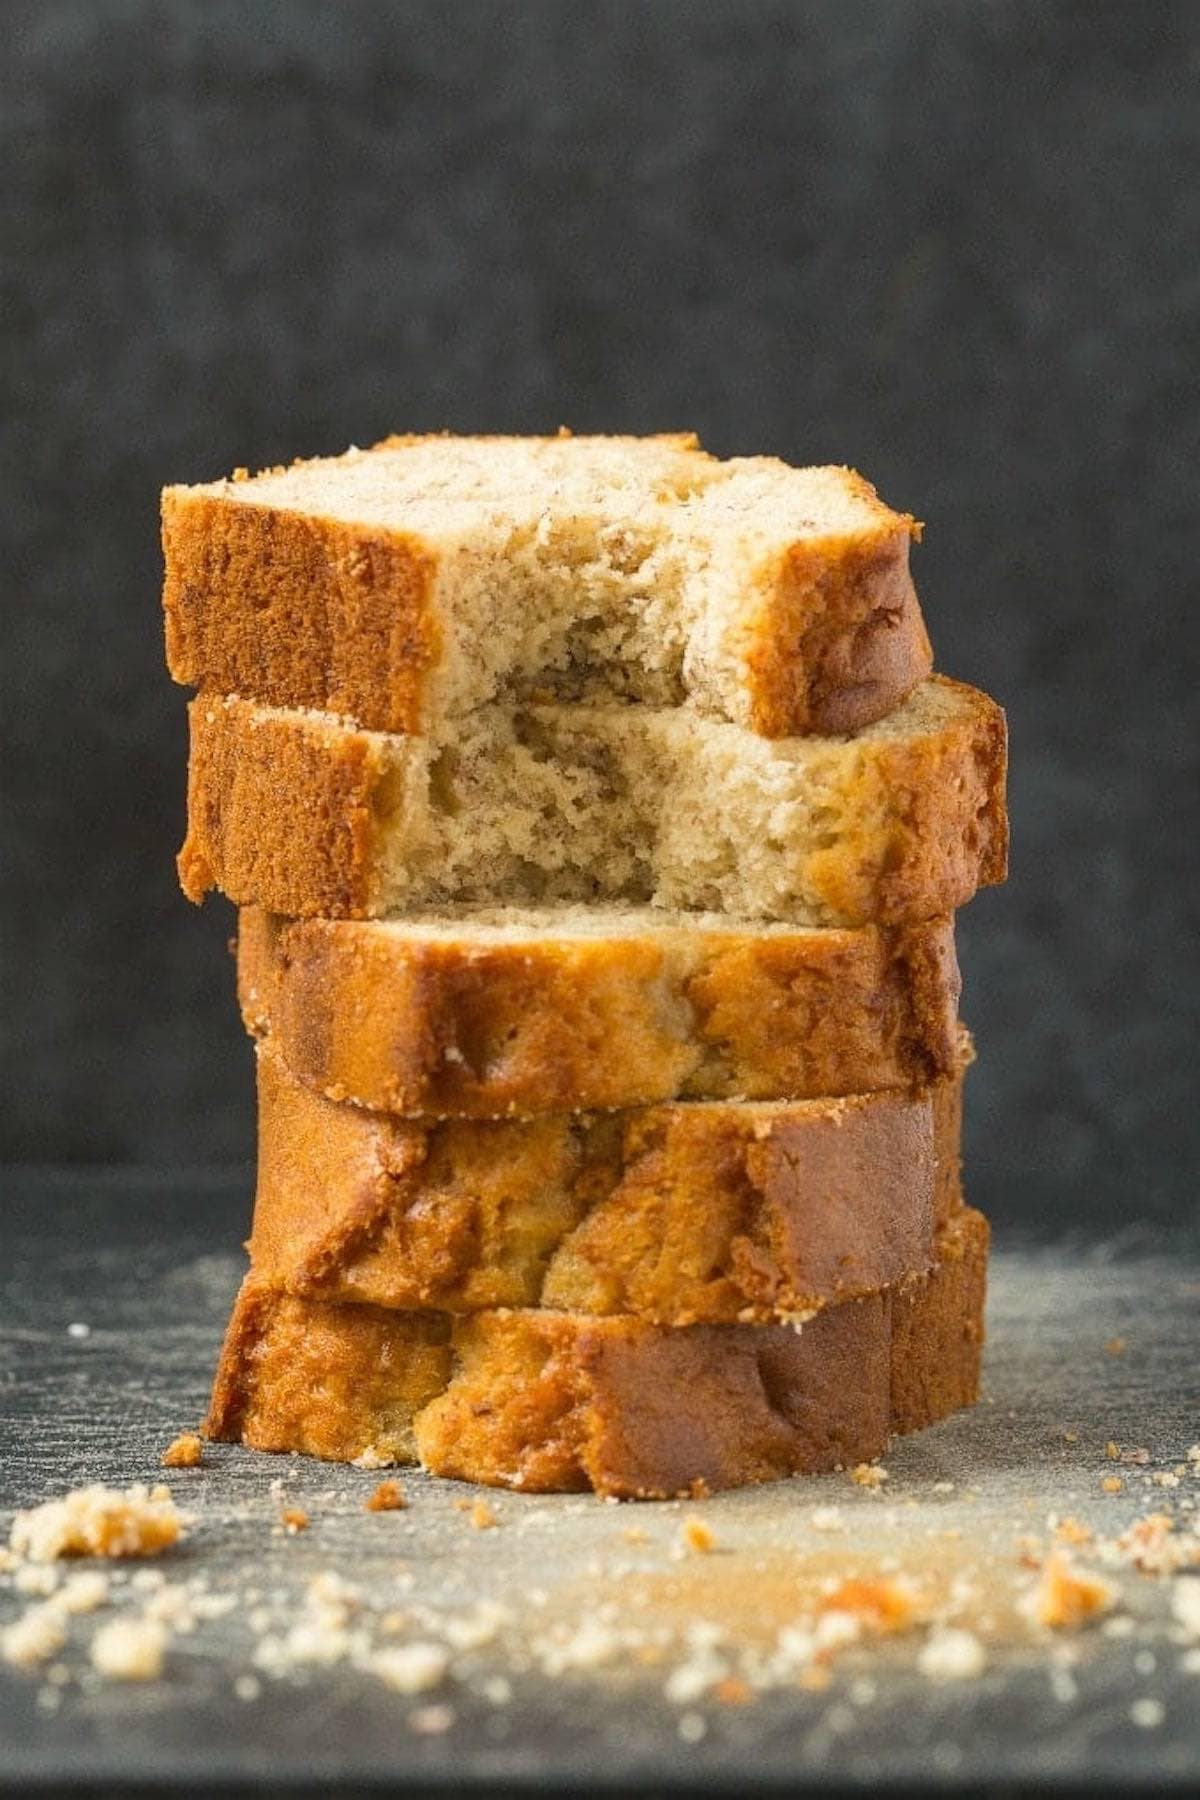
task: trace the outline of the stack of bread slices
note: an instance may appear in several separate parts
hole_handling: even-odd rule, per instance
[[[193,899],[215,886],[239,906],[237,984],[259,1063],[259,1162],[249,1269],[226,1336],[207,1425],[211,1437],[376,1466],[417,1461],[438,1475],[533,1490],[659,1497],[859,1464],[977,1397],[988,1232],[960,1190],[961,1083],[973,1050],[959,1022],[953,911],[1006,872],[1005,720],[985,694],[931,673],[931,652],[907,566],[915,526],[848,470],[708,456],[692,437],[590,438],[417,438],[164,495],[168,661],[176,679],[193,687],[188,832],[179,867]]]

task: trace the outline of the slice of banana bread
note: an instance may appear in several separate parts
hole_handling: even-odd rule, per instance
[[[331,1102],[291,1077],[268,1040],[259,1048],[259,1159],[251,1258],[260,1279],[308,1298],[454,1312],[540,1304],[583,1313],[628,1313],[670,1325],[794,1317],[929,1269],[936,1229],[958,1208],[962,1069],[925,1090],[794,1102],[689,1101],[609,1113],[558,1112],[522,1120],[411,1119]]]
[[[620,899],[819,927],[890,924],[947,914],[1006,871],[1005,716],[993,700],[971,688],[936,676],[887,717],[853,736],[768,739],[684,709],[544,707],[488,708],[463,719],[457,742],[438,751],[425,739],[360,731],[324,714],[263,708],[236,698],[200,697],[192,703],[188,834],[180,859],[181,880],[193,899],[217,885],[233,900],[294,916],[361,917],[452,902],[536,904]]]
[[[959,977],[950,918],[891,928],[825,930],[610,905],[522,910],[460,907],[388,921],[289,920],[254,908],[242,909],[238,929],[238,989],[244,1020],[251,1033],[267,1036],[292,1073],[331,1098],[398,1113],[485,1117],[625,1107],[678,1098],[800,1099],[920,1085],[957,1066]]]
[[[685,702],[769,736],[854,729],[888,712],[931,670],[930,648],[907,567],[914,520],[885,507],[863,479],[842,468],[794,469],[771,458],[715,459],[688,437],[642,438],[396,438],[370,450],[204,486],[168,488],[163,497],[167,650],[172,675],[183,683],[281,705],[328,709],[373,728],[446,738],[461,715],[495,699],[637,700],[663,707]]]
[[[239,1297],[225,1341],[205,1431],[211,1437],[345,1461],[419,1461],[438,1475],[533,1491],[595,1490],[619,1498],[669,1497],[849,1466],[882,1455],[892,1434],[923,1428],[977,1398],[988,1234],[983,1215],[965,1209],[942,1230],[932,1273],[824,1311],[806,1325],[700,1325],[672,1330],[625,1316],[598,1318],[544,1310],[489,1311],[461,1318],[364,1306],[325,1306],[274,1291],[249,1277]]]

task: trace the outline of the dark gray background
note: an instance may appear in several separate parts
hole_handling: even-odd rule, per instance
[[[942,666],[999,694],[1013,726],[1014,879],[963,914],[964,1005],[983,1052],[971,1085],[969,1181],[1001,1226],[1088,1232],[1141,1218],[1196,1221],[1198,519],[1200,299],[1200,6],[1190,3],[668,0],[598,4],[41,2],[0,7],[3,635],[3,1031],[0,1150],[12,1160],[222,1165],[251,1154],[251,1065],[235,1019],[224,903],[193,911],[173,886],[184,786],[184,699],[162,673],[156,495],[160,485],[369,441],[391,429],[698,429],[712,449],[855,463],[929,526],[915,569]]]

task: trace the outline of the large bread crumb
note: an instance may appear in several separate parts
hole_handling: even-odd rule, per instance
[[[142,1483],[123,1491],[97,1484],[81,1488],[16,1515],[9,1540],[14,1553],[36,1562],[51,1562],[66,1556],[93,1555],[117,1558],[156,1555],[177,1542],[186,1523],[164,1487],[150,1490]]]
[[[155,1680],[161,1675],[167,1638],[166,1628],[157,1620],[118,1618],[107,1623],[97,1631],[92,1641],[91,1658],[94,1667],[104,1677],[122,1680]]]

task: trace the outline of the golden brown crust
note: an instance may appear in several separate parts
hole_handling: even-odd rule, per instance
[[[887,714],[933,670],[932,650],[909,571],[909,545],[916,523],[882,508],[879,527],[850,537],[797,543],[789,550],[765,604],[747,654],[751,693],[750,728],[771,739],[805,732],[835,734],[856,731]],[[860,497],[878,504],[874,489],[857,477]]]
[[[451,1373],[450,1320],[444,1315],[387,1312],[368,1306],[326,1309],[267,1290],[248,1277],[240,1289],[224,1341],[203,1434],[210,1438],[242,1442],[257,1449],[295,1451],[332,1460],[353,1460],[367,1446],[356,1437],[358,1419],[370,1418],[372,1445],[384,1461],[413,1461],[415,1454],[411,1420],[422,1406],[445,1389]]]
[[[213,886],[271,896],[277,911],[300,914],[360,915],[378,906],[378,859],[384,815],[396,785],[398,764],[388,755],[388,740],[360,732],[323,728],[306,717],[300,727],[285,716],[257,710],[236,700],[200,695],[188,705],[191,741],[188,789],[188,830],[178,864],[182,890],[196,902]]]
[[[436,1474],[533,1491],[594,1490],[618,1497],[663,1497],[848,1466],[881,1455],[892,1433],[918,1429],[977,1397],[987,1230],[980,1214],[965,1210],[941,1235],[938,1268],[928,1277],[826,1310],[804,1327],[741,1325],[666,1329],[625,1317],[599,1319],[535,1310],[480,1313],[453,1323],[454,1372],[431,1400],[433,1361],[445,1354],[434,1323],[381,1309],[319,1306],[245,1284],[227,1339],[206,1432],[262,1448],[299,1450],[342,1460],[410,1457],[413,1441],[424,1465]]]
[[[958,1066],[956,1013],[960,983],[950,919],[885,930],[800,930],[783,934],[679,926],[574,936],[552,931],[500,941],[485,934],[432,937],[370,922],[288,919],[245,908],[238,919],[238,988],[246,1028],[270,1040],[292,1073],[329,1097],[385,1111],[473,1117],[626,1107],[675,1098],[803,1099],[918,1085]]]
[[[960,1207],[957,1097],[961,1072],[931,1090],[752,1106],[726,1102],[679,1103],[609,1114],[555,1113],[524,1120],[408,1119],[330,1102],[294,1080],[267,1042],[259,1048],[259,1183],[250,1251],[257,1278],[308,1298],[456,1312],[539,1304],[579,1313],[627,1313],[670,1325],[796,1316],[930,1269],[936,1229]]]
[[[436,805],[429,804],[420,740],[362,732],[322,714],[261,710],[246,701],[201,697],[192,703],[188,835],[180,860],[181,880],[193,900],[215,885],[234,901],[297,917],[371,917],[388,908],[386,874],[403,866],[402,897],[408,907],[456,900],[538,902],[542,882],[511,849],[503,866],[450,870],[434,846]],[[850,928],[926,919],[953,912],[981,886],[1003,881],[1007,867],[1006,732],[1003,711],[983,694],[937,677],[936,689],[955,700],[954,714],[910,733],[847,741],[827,839],[768,844],[770,880],[758,879],[761,904],[742,908],[765,916]],[[558,898],[650,898],[671,908],[736,910],[700,863],[676,849],[651,894],[629,892],[612,870],[557,871]],[[623,863],[641,880],[656,853],[654,833],[672,831],[670,796],[658,791],[645,857],[621,845]],[[553,816],[554,796],[547,790],[541,829],[547,840],[571,838],[572,815]],[[532,709],[527,718],[579,730],[584,709]],[[714,830],[713,862],[722,869],[729,862],[728,823]],[[648,729],[630,708],[630,731]],[[528,805],[528,796],[514,790],[511,805]],[[737,890],[743,881],[736,869],[728,878]]]
[[[163,493],[164,604],[168,666],[174,678],[186,685],[346,715],[389,731],[419,732],[425,691],[439,652],[439,635],[431,600],[436,560],[411,534],[371,529],[228,497],[176,488]]]
[[[272,705],[330,711],[382,732],[415,733],[430,729],[429,695],[441,648],[434,596],[438,550],[417,535],[259,503],[246,483],[224,489],[169,487],[161,497],[166,643],[169,672],[182,684],[220,693],[238,693]],[[875,518],[856,531],[797,541],[784,555],[747,630],[745,665],[748,727],[767,737],[853,730],[884,716],[931,671],[930,645],[908,569],[909,541],[919,530],[910,516],[891,511],[862,477],[846,469],[844,483]],[[427,440],[397,436],[377,448],[395,448]],[[684,452],[700,447],[682,434],[668,441]]]

